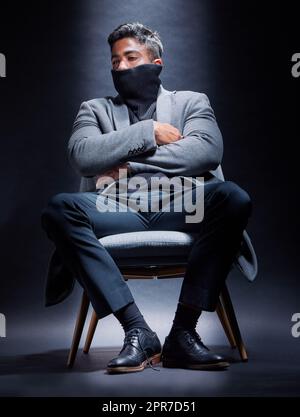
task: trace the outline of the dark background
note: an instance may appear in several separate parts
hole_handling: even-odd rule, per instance
[[[40,213],[50,197],[59,192],[79,190],[79,177],[67,163],[66,148],[73,122],[82,101],[115,93],[110,74],[110,53],[106,38],[116,26],[127,21],[140,21],[159,32],[165,45],[164,68],[161,75],[163,86],[170,90],[192,90],[207,93],[223,134],[225,150],[222,166],[226,178],[235,181],[249,192],[255,206],[248,229],[257,253],[260,273],[253,284],[248,284],[239,273],[233,271],[230,283],[234,300],[251,345],[250,333],[260,346],[257,355],[276,351],[288,359],[287,349],[299,350],[300,340],[291,337],[291,314],[300,311],[299,255],[298,140],[298,105],[300,80],[291,77],[291,57],[300,47],[297,42],[296,9],[291,2],[252,2],[195,0],[141,1],[76,0],[59,2],[49,1],[1,5],[0,52],[5,54],[7,61],[7,78],[0,78],[1,214],[1,271],[0,312],[6,314],[8,338],[0,340],[0,351],[18,354],[42,350],[42,346],[35,348],[51,327],[53,347],[58,346],[60,320],[73,324],[79,293],[78,287],[66,303],[45,310],[43,303],[46,268],[52,247],[40,226]],[[175,310],[178,279],[159,284],[143,283],[132,284],[141,306],[149,316],[170,301],[169,323]],[[63,348],[67,348],[71,335],[68,327]],[[168,284],[168,301],[161,295]],[[299,355],[293,357],[299,370]],[[158,299],[154,308],[149,299]],[[35,335],[29,343],[25,336]],[[12,385],[7,392],[16,393]]]

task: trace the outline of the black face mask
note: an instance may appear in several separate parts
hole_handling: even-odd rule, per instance
[[[158,64],[143,64],[132,68],[124,70],[111,70],[111,72],[115,88],[119,94],[126,103],[135,107],[137,106],[150,104],[156,100],[161,81],[159,75],[163,67]]]

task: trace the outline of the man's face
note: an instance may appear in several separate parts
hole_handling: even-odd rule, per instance
[[[146,47],[138,42],[135,38],[124,38],[119,40],[114,43],[112,48],[111,55],[112,68],[115,70],[124,70],[128,69],[144,64],[150,64],[148,63],[158,64],[162,65],[162,60],[159,58],[152,61],[150,59]]]

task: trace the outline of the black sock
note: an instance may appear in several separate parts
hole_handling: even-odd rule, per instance
[[[135,328],[143,328],[147,330],[151,331],[151,329],[146,322],[143,316],[135,303],[136,302],[133,302],[126,305],[126,306],[115,312],[114,311],[114,316],[118,319],[122,326],[125,332],[127,332],[132,329]]]
[[[179,302],[177,306],[177,308],[173,322],[173,325],[171,329],[171,333],[179,329],[191,330],[195,330],[196,328],[197,322],[201,314],[201,310],[197,310],[193,308]]]

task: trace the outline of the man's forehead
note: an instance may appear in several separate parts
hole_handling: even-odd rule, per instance
[[[115,43],[112,49],[112,57],[117,56],[121,54],[126,55],[133,52],[142,52],[142,51],[145,47],[145,45],[141,44],[136,40],[133,38],[124,38],[115,42]]]
[[[125,55],[127,55],[134,52],[141,52],[141,50],[140,49],[129,47],[131,48],[127,48],[122,51],[121,54],[117,54],[116,52],[113,53],[111,57],[114,58],[112,57],[117,57],[122,54]]]

